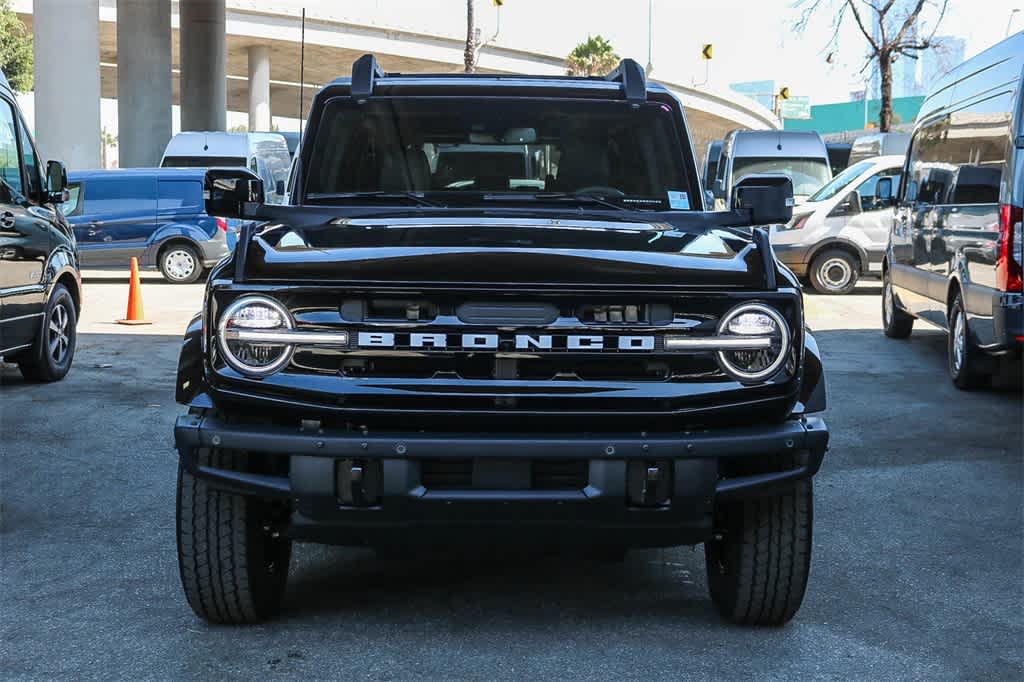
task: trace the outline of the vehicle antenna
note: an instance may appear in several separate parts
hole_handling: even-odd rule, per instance
[[[300,62],[299,85],[299,137],[301,141],[303,130],[304,87],[304,46],[305,28],[306,10],[304,6],[301,11],[300,40]]]

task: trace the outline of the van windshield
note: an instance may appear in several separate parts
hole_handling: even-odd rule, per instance
[[[856,178],[872,166],[874,162],[868,161],[862,161],[847,168],[837,175],[830,181],[823,186],[808,199],[809,202],[814,202],[827,200],[835,196],[845,188]]]
[[[690,181],[671,110],[665,104],[649,103],[636,109],[622,101],[509,99],[496,103],[494,98],[408,98],[379,98],[360,104],[338,99],[328,104],[318,127],[305,186],[305,204],[394,199],[395,193],[421,193],[431,200],[464,204],[485,201],[551,201],[555,192],[561,200],[575,200],[581,192],[629,209],[688,209],[692,203],[687,195]]]
[[[247,163],[246,159],[242,157],[195,156],[165,156],[161,164],[162,167],[185,167],[192,168],[223,167],[246,167]]]
[[[765,173],[783,173],[792,180],[793,192],[795,196],[807,196],[815,192],[830,179],[831,171],[825,158],[820,159],[803,157],[798,158],[778,157],[738,157],[734,159],[732,176],[734,186],[743,176]]]

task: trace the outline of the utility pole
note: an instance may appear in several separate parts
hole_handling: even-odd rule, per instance
[[[653,70],[652,54],[653,36],[653,0],[649,0],[648,25],[648,58],[645,71],[647,76],[650,76]]]

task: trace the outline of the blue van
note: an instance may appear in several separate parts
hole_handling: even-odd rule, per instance
[[[132,256],[139,257],[140,267],[157,268],[169,283],[189,283],[197,281],[206,269],[214,265],[229,252],[229,220],[209,216],[204,212],[203,189],[204,169],[174,169],[130,169],[77,171],[69,174],[68,199],[60,207],[75,231],[82,267],[125,267]]]

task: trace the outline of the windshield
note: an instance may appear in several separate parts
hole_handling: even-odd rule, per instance
[[[847,168],[823,186],[807,200],[811,202],[823,201],[834,197],[848,185],[857,177],[867,170],[873,165],[873,161],[862,161]]]
[[[165,156],[162,162],[162,167],[187,167],[192,168],[196,167],[200,168],[215,167],[246,167],[246,159],[242,157],[202,156]]]
[[[774,157],[738,157],[734,159],[732,176],[734,186],[743,176],[765,173],[783,173],[792,180],[794,196],[808,196],[820,188],[831,178],[831,171],[825,159]]]
[[[689,208],[689,182],[671,110],[666,105],[650,103],[635,109],[621,101],[514,99],[382,98],[359,104],[341,99],[327,104],[319,127],[305,187],[305,203],[324,203],[352,193],[422,193],[432,201],[468,203],[506,198],[543,201],[541,194],[584,192],[629,208]]]

